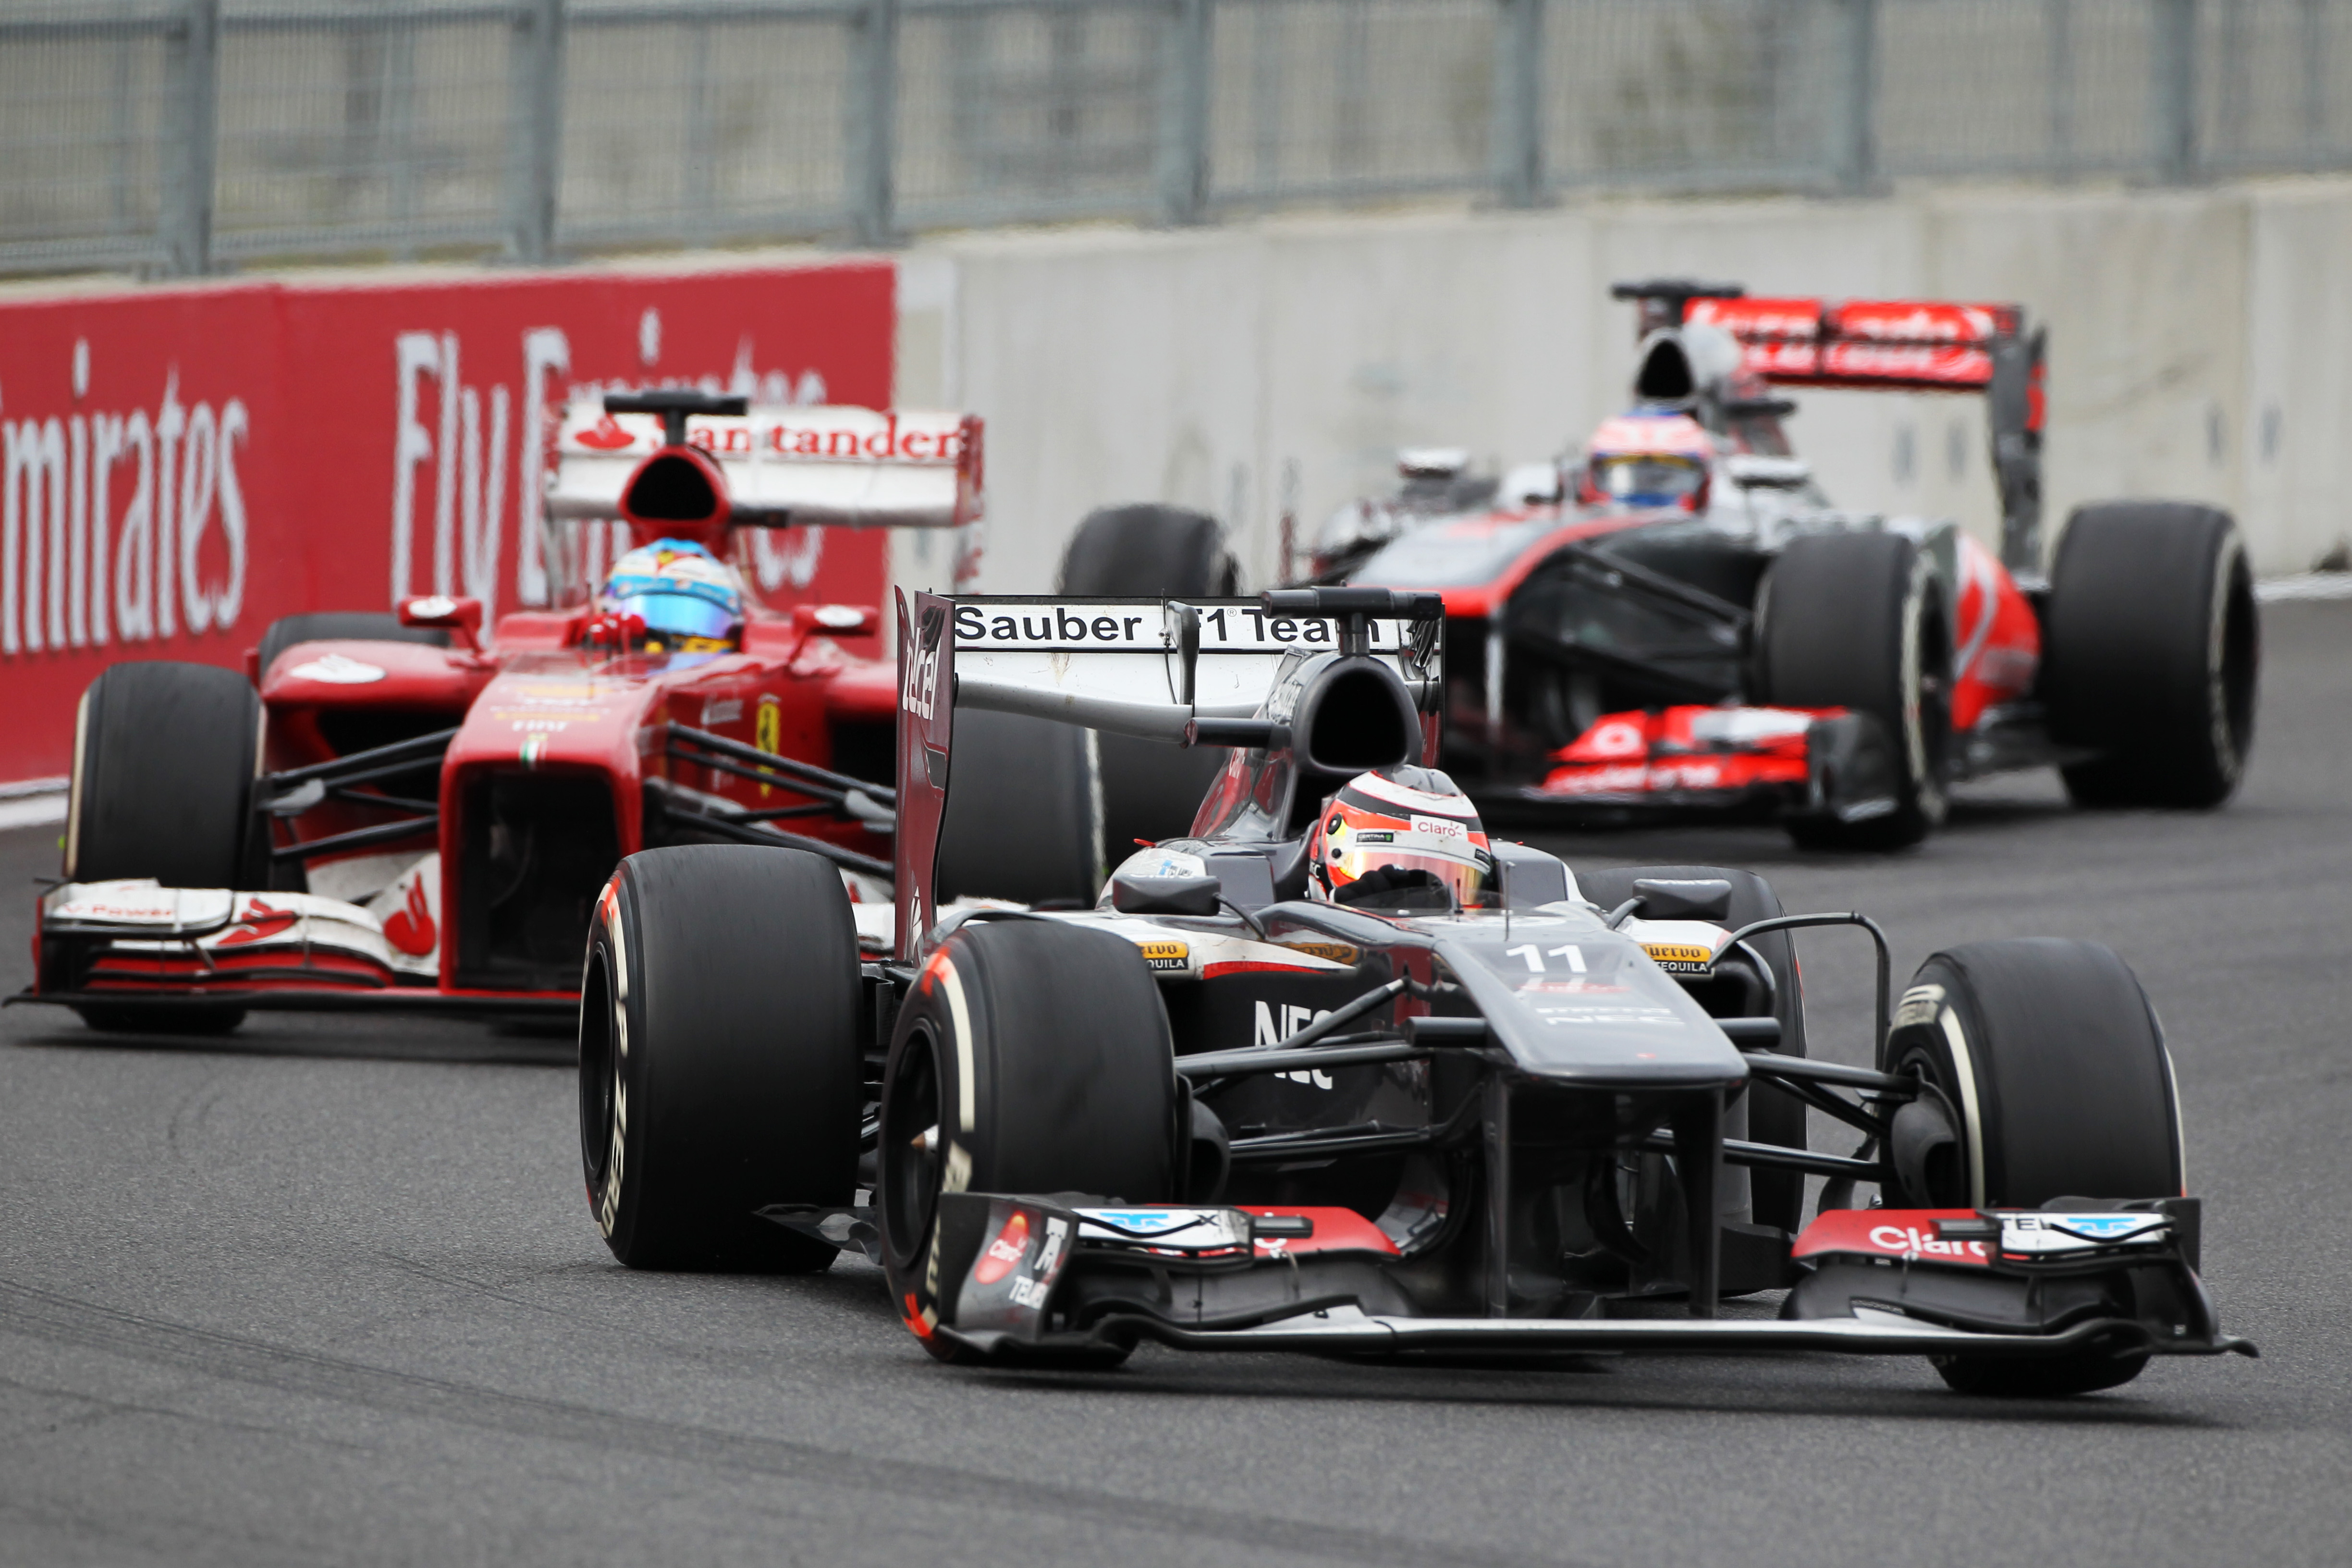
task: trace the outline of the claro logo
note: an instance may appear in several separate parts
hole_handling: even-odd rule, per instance
[[[106,647],[230,628],[241,615],[247,581],[248,519],[238,462],[252,433],[244,400],[181,402],[179,371],[172,368],[154,407],[0,419],[0,655]],[[70,375],[76,401],[87,396],[91,378],[89,343],[76,342]]]

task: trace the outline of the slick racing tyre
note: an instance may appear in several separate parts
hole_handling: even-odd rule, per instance
[[[976,1357],[934,1330],[961,1282],[958,1269],[942,1260],[937,1202],[941,1190],[1012,1194],[1076,1194],[1124,1205],[1165,1202],[1177,1196],[1177,1096],[1170,1026],[1154,982],[1133,944],[1105,932],[1040,919],[978,920],[963,924],[936,951],[903,1000],[886,1070],[879,1134],[877,1209],[892,1303],[934,1356],[955,1362]],[[1087,1364],[1117,1364],[1125,1350],[1087,1352]]]
[[[580,1013],[580,1115],[589,1205],[614,1257],[632,1268],[817,1271],[830,1266],[836,1249],[759,1216],[768,1205],[845,1205],[853,1198],[861,1116],[860,974],[855,930],[839,873],[821,857],[791,848],[726,845],[667,847],[628,857],[607,886],[591,931]]]
[[[1634,897],[1633,882],[1640,879],[1685,880],[1720,879],[1731,882],[1734,895],[1723,924],[1730,930],[1785,913],[1782,905],[1767,880],[1748,870],[1674,865],[1578,871],[1579,891],[1605,911]],[[1748,1090],[1727,1115],[1725,1136],[1799,1149],[1806,1147],[1806,1104],[1787,1091],[1751,1079]],[[1745,1175],[1754,1223],[1795,1235],[1801,1227],[1805,1177],[1799,1172],[1726,1166],[1720,1176],[1728,1219],[1746,1217],[1732,1212]],[[1773,992],[1771,1009],[1783,1031],[1777,1053],[1801,1058],[1807,1054],[1804,1014],[1791,933],[1775,931],[1748,940],[1769,971]],[[1716,1016],[1742,1016],[1752,1004],[1727,981],[1725,995],[1699,994],[1700,1003]]]
[[[1891,1071],[1919,1079],[1927,1091],[1895,1117],[1889,1152],[1899,1179],[1885,1202],[1902,1207],[2035,1208],[2061,1198],[2124,1199],[2169,1197],[2183,1191],[2183,1161],[2172,1068],[2154,1012],[2134,974],[2110,949],[2083,941],[2013,938],[1954,948],[1930,957],[1904,995],[1887,1048]],[[2117,1385],[2138,1374],[2148,1355],[2090,1351],[2048,1361],[1939,1356],[1934,1363],[1950,1386],[1968,1393],[2057,1395]]]
[[[152,877],[166,888],[240,888],[261,732],[261,708],[253,688],[237,671],[187,663],[155,661],[118,664],[101,673],[85,691],[78,713],[63,868],[68,880],[89,881]],[[222,1034],[236,1027],[242,1011],[207,1008],[95,1006],[79,1010],[87,1025],[110,1031]]]
[[[281,652],[298,643],[322,640],[359,640],[393,641],[442,647],[450,645],[450,636],[446,628],[403,626],[395,615],[380,612],[323,612],[280,617],[266,630],[259,647],[258,672],[265,677]]]
[[[2105,503],[2076,508],[2058,545],[2046,617],[2042,683],[2053,741],[2100,753],[2062,769],[2069,795],[2080,805],[2209,808],[2223,803],[2236,789],[2252,738],[2259,658],[2259,627],[2251,573],[2242,541],[2228,513],[2188,503]]]
[[[971,895],[1039,905],[1076,908],[1091,906],[1107,873],[1102,797],[1094,731],[1048,720],[963,709],[954,715],[947,800],[935,857],[934,888],[940,901]]]
[[[1141,504],[1098,509],[1080,522],[1062,562],[1058,592],[1074,596],[1193,599],[1234,596],[1238,591],[1238,570],[1216,519],[1171,506]],[[1154,842],[1187,835],[1209,786],[1228,758],[1227,748],[1181,748],[1166,742],[1105,735],[1099,741],[1105,808],[1105,839],[1117,861],[1139,840]]]
[[[1893,757],[1888,789],[1893,809],[1850,822],[1822,816],[1792,819],[1789,829],[1798,844],[1811,847],[1886,849],[1916,844],[1943,821],[1951,746],[1950,696],[1953,644],[1945,592],[1929,555],[1900,533],[1855,531],[1809,535],[1791,541],[1769,570],[1759,596],[1757,621],[1757,666],[1759,701],[1800,709],[1845,708],[1876,720]]]

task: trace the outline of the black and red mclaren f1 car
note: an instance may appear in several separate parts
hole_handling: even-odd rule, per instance
[[[122,663],[93,681],[79,708],[62,879],[41,897],[36,984],[12,1001],[62,1004],[101,1028],[203,1032],[233,1028],[249,1009],[420,1008],[488,1016],[571,1016],[593,902],[619,859],[650,845],[719,842],[797,844],[832,866],[877,944],[888,931],[896,678],[876,605],[814,605],[776,613],[740,592],[748,527],[968,527],[981,512],[981,422],[953,414],[766,405],[696,391],[659,391],[578,399],[563,415],[546,493],[550,575],[570,586],[558,608],[507,614],[487,637],[477,600],[415,597],[393,615],[296,616],[271,627],[246,673],[179,662]],[[965,782],[971,830],[951,833],[946,882],[1029,900],[1091,900],[1102,860],[1091,749],[1085,735],[1038,724],[1016,737],[1019,777],[976,754]],[[641,555],[698,572],[680,584],[714,595],[709,637],[652,635],[584,564],[617,530],[593,520],[617,520]]]
[[[1344,588],[1275,591],[1255,601],[902,599],[895,953],[862,961],[853,913],[834,868],[804,851],[734,845],[655,849],[626,858],[601,895],[581,1001],[581,1114],[587,1198],[611,1251],[631,1267],[812,1269],[858,1245],[883,1263],[894,1305],[929,1351],[949,1362],[1113,1365],[1138,1345],[1383,1356],[1430,1351],[1826,1350],[1926,1356],[1961,1390],[2059,1394],[2120,1384],[2155,1356],[2252,1351],[2223,1331],[2198,1272],[2200,1203],[2183,1193],[2179,1116],[2163,1036],[2135,976],[2105,948],[2058,939],[1982,942],[1939,953],[1895,997],[1884,935],[1860,914],[1786,915],[1759,877],[1677,867],[1577,876],[1554,856],[1491,839],[1434,770],[1442,605],[1436,595]],[[938,829],[965,779],[957,736],[988,711],[1232,750],[1190,837],[1141,851],[1087,910],[940,907],[930,885]],[[1830,927],[1877,943],[1876,1060],[1856,1068],[1810,1058],[1792,934]],[[1428,837],[1475,876],[1309,878],[1341,790],[1427,791],[1444,821],[1401,820],[1381,845]],[[1808,1108],[1856,1129],[1851,1154],[1807,1147]],[[1412,789],[1360,775],[1419,764]],[[1805,1177],[1830,1179],[1807,1225]],[[1853,1207],[1857,1183],[1874,1184],[1884,1206]],[[1785,1289],[1777,1307],[1723,1301]]]
[[[1408,452],[1401,493],[1342,509],[1315,541],[1311,580],[1441,591],[1449,615],[1446,763],[1484,803],[1590,820],[1741,811],[1781,818],[1801,843],[1882,847],[1916,842],[1944,817],[1949,784],[2001,771],[2056,764],[2076,803],[2211,807],[2233,793],[2252,736],[2259,634],[2247,557],[2229,515],[2200,504],[2116,500],[2074,509],[2044,578],[2040,520],[2043,340],[2017,305],[1747,298],[1738,286],[1664,281],[1618,286],[1640,308],[1643,333],[1632,410],[1603,424],[1578,458],[1474,481],[1462,453]],[[2004,531],[1999,557],[1948,521],[1861,515],[1833,510],[1789,446],[1782,422],[1795,406],[1777,389],[1801,386],[1984,395]]]

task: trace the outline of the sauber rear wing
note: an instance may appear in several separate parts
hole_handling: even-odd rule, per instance
[[[2003,560],[2013,573],[2038,574],[2041,566],[2041,449],[2043,431],[2045,329],[2028,331],[2022,305],[1919,300],[1838,300],[1803,297],[1750,298],[1737,285],[1659,280],[1614,286],[1612,296],[1639,302],[1643,329],[1701,323],[1726,331],[1740,345],[1742,370],[1771,384],[1844,389],[1984,394],[1988,398],[1993,463],[2003,510]]]
[[[898,591],[898,815],[895,874],[899,957],[922,958],[934,913],[933,865],[951,773],[952,717],[958,709],[1015,713],[1176,744],[1265,745],[1269,723],[1254,718],[1274,689],[1286,654],[1339,651],[1341,616],[1324,614],[1286,615],[1269,612],[1261,601],[944,596]],[[1435,644],[1413,642],[1416,623],[1433,639],[1442,622],[1377,616],[1367,622],[1370,655],[1393,668],[1426,712],[1435,699]]]
[[[798,526],[953,528],[980,520],[982,510],[982,419],[950,412],[870,409],[842,405],[751,405],[741,397],[661,392],[575,396],[565,407],[552,448],[552,471],[544,501],[550,518],[706,521],[705,494],[723,523],[761,527]]]

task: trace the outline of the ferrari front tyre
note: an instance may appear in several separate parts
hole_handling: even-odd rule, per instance
[[[2042,686],[2053,741],[2098,753],[2062,769],[2071,798],[2083,805],[2209,808],[2225,802],[2237,787],[2252,738],[2259,659],[2259,626],[2251,571],[2241,538],[2228,513],[2195,503],[2094,504],[2075,509],[2058,546],[2045,620]]]
[[[1056,591],[1073,596],[1191,600],[1233,596],[1238,592],[1238,570],[1218,521],[1203,513],[1167,505],[1138,504],[1097,509],[1081,521],[1064,556]],[[1108,735],[1099,741],[1106,841],[1120,860],[1139,839],[1153,842],[1187,835],[1206,793],[1230,754],[1223,747],[1181,748],[1169,742]]]
[[[1788,545],[1768,572],[1759,600],[1756,633],[1759,702],[1796,709],[1847,709],[1876,721],[1893,755],[1885,805],[1874,814],[1845,821],[1831,816],[1791,818],[1789,830],[1799,844],[1811,847],[1888,849],[1917,843],[1944,820],[1950,768],[1952,634],[1945,590],[1928,553],[1902,533],[1842,531],[1799,537]]]
[[[1895,1117],[1888,1150],[1899,1177],[1885,1201],[1904,1207],[2038,1208],[2063,1199],[2147,1199],[2179,1195],[2184,1188],[2180,1127],[2172,1068],[2156,1016],[2135,975],[2112,951],[2093,942],[2055,939],[2008,939],[1950,949],[1930,957],[1904,995],[1887,1048],[1890,1070],[1919,1080],[1924,1092]],[[2115,1386],[2138,1374],[2148,1355],[2091,1350],[2055,1359],[1933,1358],[1945,1381],[1964,1393],[2055,1395]]]
[[[1157,1204],[1177,1196],[1177,1096],[1170,1026],[1154,981],[1133,944],[1104,931],[1037,918],[971,921],[955,931],[925,964],[902,1003],[886,1070],[879,1132],[877,1204],[892,1302],[929,1351],[945,1361],[972,1357],[936,1330],[961,1280],[942,1258],[937,1201],[941,1191],[1083,1195],[1111,1204]],[[1117,1362],[1124,1350],[1089,1352],[1094,1365]]]
[[[861,1120],[860,973],[856,934],[840,873],[825,859],[795,848],[733,846],[680,846],[639,852],[622,862],[599,901],[583,973],[579,1053],[581,1133],[589,1205],[614,1256],[630,1268],[808,1272],[829,1267],[836,1249],[760,1216],[766,1205],[847,1205],[854,1194]]]
[[[450,633],[444,627],[403,626],[396,615],[382,612],[320,612],[281,617],[268,627],[259,645],[257,671],[265,677],[279,654],[296,644],[321,640],[395,641],[446,647],[450,643]]]

